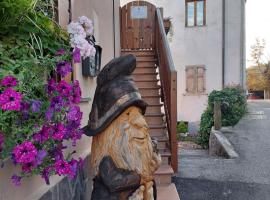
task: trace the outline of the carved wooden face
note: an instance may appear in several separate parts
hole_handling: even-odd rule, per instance
[[[117,118],[113,122],[104,132],[98,135],[93,138],[92,151],[92,163],[97,170],[99,163],[103,157],[108,155],[111,156],[118,168],[133,170],[140,174],[144,181],[149,181],[153,180],[153,174],[158,166],[160,160],[157,155],[153,151],[152,142],[149,133],[149,129],[145,119],[141,113],[139,108],[135,107],[130,107]]]

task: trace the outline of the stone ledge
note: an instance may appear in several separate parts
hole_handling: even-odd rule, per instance
[[[214,130],[212,127],[212,130],[210,134],[209,143],[209,154],[212,156],[221,156],[230,159],[234,159],[239,157],[238,153],[234,150],[234,148],[230,142],[224,135],[222,132],[223,131]]]

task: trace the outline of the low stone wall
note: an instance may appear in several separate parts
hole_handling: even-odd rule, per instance
[[[228,140],[222,132],[222,128],[221,130],[214,130],[214,128],[212,128],[212,130],[210,134],[209,143],[209,155],[216,156],[220,156],[231,159],[237,158],[239,157],[229,140]]]
[[[75,180],[71,180],[66,177],[59,182],[58,184],[53,187],[42,196],[39,200],[89,200],[91,199],[92,187],[92,179],[90,173],[90,156],[91,155],[87,156],[84,162],[84,166],[82,170],[79,171],[77,176]]]

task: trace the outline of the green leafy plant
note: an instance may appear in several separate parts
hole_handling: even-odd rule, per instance
[[[214,102],[216,101],[221,102],[222,120],[222,125],[225,126],[232,126],[236,125],[246,112],[246,98],[244,94],[244,92],[240,87],[236,86],[231,86],[233,87],[227,87],[220,91],[215,90],[209,95],[208,100],[208,104],[207,108],[203,114],[202,113],[199,132],[199,144],[206,148],[208,147],[210,133],[212,128],[214,124]]]
[[[180,121],[177,126],[177,129],[178,133],[187,133],[188,131],[188,123],[183,121]]]

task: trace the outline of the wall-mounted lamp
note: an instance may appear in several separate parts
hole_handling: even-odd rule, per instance
[[[94,43],[96,42],[94,36],[93,36],[89,38],[87,38],[88,42],[92,44],[96,50],[96,54],[94,58],[87,57],[86,59],[83,59],[82,64],[82,72],[83,76],[91,77],[95,77],[99,74],[101,66],[102,48]]]

